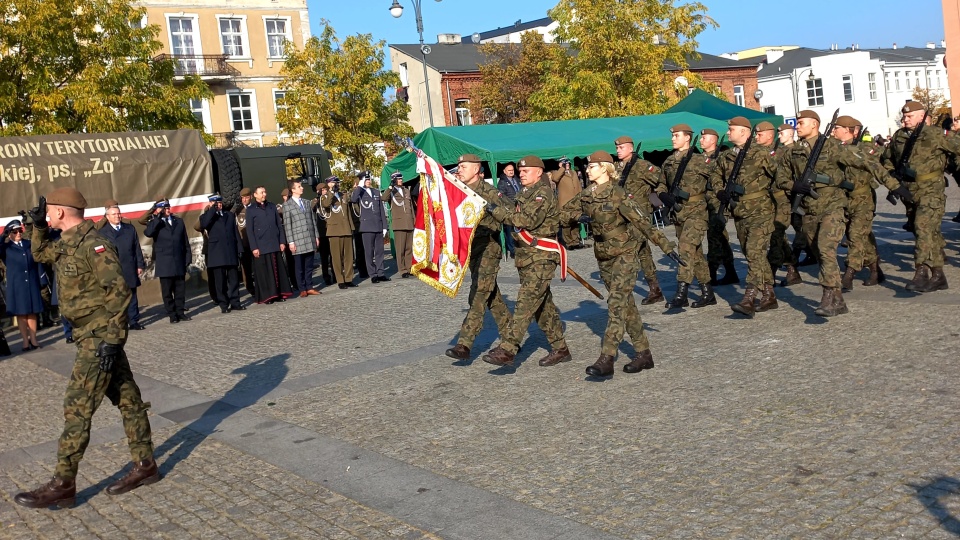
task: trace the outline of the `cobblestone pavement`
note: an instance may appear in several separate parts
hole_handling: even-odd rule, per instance
[[[172,326],[161,318],[131,336],[127,349],[150,410],[164,481],[115,498],[102,491],[128,459],[118,413],[107,402],[94,420],[94,439],[80,469],[78,506],[60,511],[31,511],[12,504],[13,493],[44,481],[53,466],[63,390],[73,351],[48,330],[43,350],[0,360],[0,538],[611,538],[954,538],[960,535],[960,435],[954,419],[960,404],[956,381],[960,351],[960,225],[944,221],[951,290],[925,295],[908,294],[902,287],[912,276],[912,237],[900,229],[903,211],[882,202],[876,228],[888,282],[879,288],[857,287],[845,297],[851,313],[827,321],[812,314],[821,296],[814,269],[804,268],[804,284],[778,291],[780,308],[749,320],[734,316],[728,305],[739,300],[743,286],[717,288],[721,305],[667,315],[660,306],[641,306],[657,368],[632,376],[618,370],[610,380],[592,380],[582,370],[596,359],[606,320],[605,306],[572,280],[553,285],[575,361],[543,369],[535,361],[547,351],[544,335],[533,325],[514,369],[495,369],[476,358],[497,341],[492,320],[475,345],[473,361],[455,362],[442,354],[456,336],[466,305],[465,293],[451,300],[415,280],[400,279],[347,291],[326,288],[320,296],[223,315],[199,298],[191,301],[193,321]],[[571,252],[571,266],[597,282],[599,274],[590,249]],[[499,282],[511,306],[519,287],[516,270],[506,261]],[[674,290],[673,270],[661,256],[659,275],[668,295]],[[952,217],[958,190],[952,186],[947,203]],[[624,343],[617,368],[633,350]]]

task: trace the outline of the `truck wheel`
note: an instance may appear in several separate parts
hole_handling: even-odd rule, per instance
[[[239,163],[233,151],[225,149],[215,149],[210,151],[214,164],[214,182],[216,187],[223,198],[225,207],[230,208],[239,203],[239,194],[243,186]]]

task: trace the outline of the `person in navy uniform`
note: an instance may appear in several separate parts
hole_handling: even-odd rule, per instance
[[[137,295],[137,288],[142,284],[140,279],[146,266],[137,231],[128,221],[121,219],[121,212],[118,204],[111,200],[106,208],[104,224],[98,227],[100,234],[111,241],[117,247],[119,260],[124,280],[131,290],[131,301],[127,309],[128,317],[128,330],[143,330],[144,326],[140,322],[140,316]]]
[[[206,263],[212,282],[211,287],[215,296],[214,300],[221,309],[222,313],[245,309],[240,302],[238,269],[243,251],[243,247],[234,213],[223,210],[223,197],[218,193],[209,196],[210,206],[200,217],[200,226],[207,236],[207,248]]]
[[[384,254],[384,239],[388,226],[386,214],[379,190],[375,190],[371,185],[372,180],[368,172],[360,177],[360,182],[351,196],[351,201],[359,210],[359,230],[362,239],[364,256],[367,271],[372,283],[391,281],[384,274],[383,258]]]
[[[31,252],[31,241],[23,237],[25,228],[20,220],[12,220],[6,225],[0,238],[0,258],[6,266],[6,310],[8,315],[16,316],[22,340],[24,352],[40,348],[36,338],[38,315],[44,308],[40,290],[41,285],[39,265],[35,261]]]
[[[185,279],[188,265],[193,261],[185,225],[182,219],[170,213],[170,204],[165,199],[156,203],[146,226],[145,235],[154,240],[153,255],[156,276],[160,279],[163,302],[171,323],[192,320],[185,313]]]

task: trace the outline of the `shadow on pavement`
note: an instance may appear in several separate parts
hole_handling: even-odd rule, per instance
[[[947,496],[960,496],[960,480],[952,477],[941,476],[925,484],[919,485],[907,484],[916,491],[916,496],[927,512],[937,520],[943,530],[960,537],[960,520],[949,511],[941,499]]]

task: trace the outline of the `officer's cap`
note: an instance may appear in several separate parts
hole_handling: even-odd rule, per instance
[[[633,147],[634,143],[631,137],[627,136],[621,136],[616,138],[614,142],[615,146],[627,144]]]
[[[768,131],[772,131],[776,129],[773,124],[767,121],[763,121],[758,123],[756,127],[756,132]]]
[[[252,192],[250,188],[244,188],[240,191],[240,195],[241,197],[252,196]]]
[[[544,164],[542,160],[538,157],[533,155],[529,155],[521,159],[518,163],[518,167],[538,167],[544,170]]]
[[[838,118],[835,124],[837,126],[848,128],[852,128],[862,126],[862,123],[854,118],[848,115],[843,115]]]
[[[613,158],[611,154],[602,150],[598,150],[589,155],[587,159],[588,163],[613,163]]]
[[[740,127],[744,127],[750,130],[752,127],[749,120],[745,117],[741,116],[737,116],[728,120],[728,126],[735,127],[733,126]]]
[[[223,202],[223,197],[218,193],[216,192],[208,196],[208,201],[211,202]]]
[[[482,161],[478,155],[469,153],[459,156],[457,163],[481,163]]]
[[[341,181],[336,175],[328,177],[325,181],[325,183],[340,183]]]
[[[923,103],[916,101],[907,101],[904,105],[901,110],[902,113],[907,113],[917,111],[924,110]]]
[[[83,209],[87,208],[87,202],[81,193],[73,187],[61,187],[50,192],[46,197],[47,204],[53,205],[70,207],[78,209]]]
[[[7,223],[5,227],[5,232],[11,233],[18,230],[22,231],[24,228],[20,220],[14,219]]]
[[[156,207],[159,208],[170,208],[170,206],[171,206],[169,202],[165,200],[161,200],[156,203]]]
[[[805,118],[812,119],[820,123],[820,118],[818,114],[814,111],[810,110],[803,110],[798,114],[797,119],[801,119]]]
[[[716,137],[719,138],[719,136],[718,132],[713,129],[709,128],[705,128],[700,132],[701,137],[707,135],[711,135]]]
[[[357,173],[357,177],[362,180],[363,180],[371,178],[371,175],[369,171],[360,171]]]
[[[681,123],[674,126],[670,128],[671,133],[680,132],[685,132],[692,136],[693,130],[689,125]]]
[[[402,179],[403,177],[403,173],[399,171],[394,171],[389,177],[393,180],[398,179]]]

